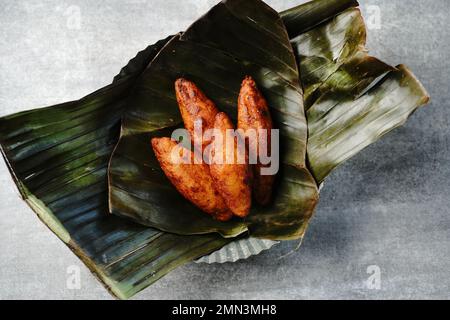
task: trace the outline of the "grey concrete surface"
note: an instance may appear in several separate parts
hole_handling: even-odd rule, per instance
[[[280,258],[296,244],[287,243],[246,261],[221,265],[188,265],[178,269],[135,297],[139,299],[354,299],[375,299],[450,298],[450,126],[449,122],[450,102],[450,31],[448,27],[450,4],[449,0],[361,0],[363,12],[370,23],[368,47],[373,54],[392,64],[405,63],[416,73],[431,94],[432,103],[415,114],[407,124],[367,149],[334,172],[327,181],[317,211],[299,252]],[[118,70],[139,50],[162,37],[184,29],[217,1],[209,0],[111,0],[105,1],[83,0],[0,0],[0,116],[36,107],[77,99],[109,83]],[[0,162],[0,299],[112,299],[82,264],[35,216],[19,198],[5,165]],[[269,4],[280,10],[299,4],[303,0],[267,0]],[[70,286],[70,266],[79,267],[81,272],[80,288]],[[372,269],[379,272],[379,287],[366,285]]]

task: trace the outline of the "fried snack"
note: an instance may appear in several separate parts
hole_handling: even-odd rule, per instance
[[[169,138],[153,138],[151,141],[154,152],[165,174],[178,191],[187,199],[203,211],[211,215],[219,221],[226,221],[232,218],[233,214],[228,208],[223,198],[215,188],[209,169],[208,165],[204,164],[194,164],[194,157],[197,157],[192,151],[185,149]],[[190,164],[180,163],[176,163],[171,152],[177,152],[181,155],[184,151],[184,156],[191,160]],[[179,147],[179,150],[174,149]]]
[[[180,78],[175,83],[175,87],[176,95],[182,117],[185,127],[190,134],[192,139],[199,139],[195,141],[201,141],[201,136],[195,134],[194,129],[194,125],[195,121],[202,120],[202,133],[206,132],[208,129],[212,129],[214,125],[215,117],[219,111],[211,100],[192,82],[186,79]],[[210,140],[206,139],[202,144],[202,151],[210,142]]]
[[[251,188],[250,184],[251,180],[250,169],[246,155],[245,148],[239,151],[237,137],[229,135],[234,131],[234,127],[230,119],[225,113],[222,112],[217,114],[215,119],[214,128],[220,132],[223,139],[219,142],[216,136],[213,141],[211,153],[213,160],[210,166],[210,171],[216,188],[224,199],[228,207],[235,215],[242,218],[248,216],[251,206]],[[241,165],[238,161],[239,158],[238,153],[243,160]],[[233,131],[227,133],[227,129],[232,129]],[[227,141],[231,142],[227,148]]]
[[[251,129],[257,130],[262,129],[267,129],[267,146],[259,146],[259,133],[257,133],[258,138],[257,141],[248,141],[249,152],[258,152],[259,148],[263,147],[267,150],[269,155],[271,151],[271,140],[270,131],[273,127],[271,116],[266,100],[258,89],[256,83],[251,77],[247,76],[242,83],[240,93],[238,100],[238,129],[246,130]],[[262,175],[261,170],[264,166],[259,161],[258,155],[258,164],[252,165],[253,173],[253,193],[255,201],[262,205],[266,205],[271,201],[272,190],[275,178],[275,175]]]

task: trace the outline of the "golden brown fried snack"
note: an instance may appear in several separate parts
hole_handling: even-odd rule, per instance
[[[228,208],[224,200],[214,186],[208,165],[204,164],[194,164],[194,160],[195,154],[189,150],[185,149],[169,138],[153,138],[151,141],[154,152],[160,164],[162,169],[168,178],[179,192],[187,199],[203,211],[211,215],[218,220],[222,221],[226,221],[232,218],[233,214]],[[172,151],[181,153],[184,150],[186,157],[191,160],[191,164],[175,163],[172,157]]]
[[[267,129],[267,147],[268,153],[270,156],[271,148],[270,130],[273,128],[273,125],[269,109],[266,100],[258,89],[256,83],[251,77],[247,76],[242,83],[238,103],[238,129],[246,130],[251,129],[255,130],[262,129]],[[256,201],[262,205],[266,205],[270,202],[275,176],[271,175],[261,175],[261,169],[265,166],[258,162],[258,164],[252,165],[253,169],[253,194]],[[261,146],[259,146],[259,134],[257,141],[250,141],[248,145],[249,152],[257,152]]]
[[[218,141],[216,138],[213,142],[211,155],[213,156],[213,160],[210,166],[210,171],[214,181],[215,186],[224,199],[228,207],[235,215],[243,218],[248,215],[251,207],[251,188],[250,184],[251,178],[245,150],[239,150],[236,137],[230,135],[230,132],[227,133],[227,129],[234,129],[232,122],[226,114],[222,112],[217,114],[215,119],[214,128],[220,130],[224,141]],[[226,136],[231,142],[229,148],[226,148]],[[238,151],[240,156],[244,160],[241,165],[238,161]]]
[[[176,95],[180,110],[184,123],[185,127],[189,132],[192,139],[199,139],[202,137],[195,137],[194,132],[194,122],[198,120],[202,120],[202,128],[203,134],[207,129],[212,129],[214,125],[215,117],[219,111],[211,100],[192,82],[186,79],[180,78],[175,83],[175,87]],[[211,142],[207,140],[203,141],[202,150]]]

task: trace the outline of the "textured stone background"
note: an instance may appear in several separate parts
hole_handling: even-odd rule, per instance
[[[432,104],[415,114],[405,127],[398,129],[335,171],[325,185],[317,211],[300,251],[282,258],[295,245],[288,243],[246,261],[221,265],[187,265],[173,272],[139,295],[135,299],[245,299],[406,298],[450,298],[450,147],[449,102],[450,2],[446,0],[362,0],[362,10],[370,24],[368,47],[373,54],[392,64],[405,63],[417,74],[431,94]],[[0,116],[32,108],[77,99],[109,83],[122,66],[139,50],[165,36],[182,30],[214,4],[216,0],[112,0],[104,1],[82,0],[30,0],[24,1],[0,0]],[[74,255],[43,225],[20,199],[2,160],[0,169],[0,298],[38,299],[111,299],[109,295]],[[81,289],[72,289],[66,285],[71,265],[81,269]],[[372,289],[366,285],[371,265],[381,272],[381,289]],[[303,0],[269,0],[269,4],[280,10],[299,4]],[[376,20],[379,10],[381,23]]]

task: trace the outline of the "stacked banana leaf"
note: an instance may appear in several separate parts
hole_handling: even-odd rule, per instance
[[[319,197],[318,186],[334,168],[405,121],[419,107],[428,101],[427,92],[405,66],[392,67],[368,55],[365,49],[366,30],[356,0],[316,0],[279,14],[259,0],[228,0],[217,5],[184,32],[160,41],[141,52],[123,68],[112,84],[77,101],[0,118],[0,140],[2,153],[20,193],[42,221],[77,255],[117,298],[129,298],[177,267],[220,249],[254,237],[266,240],[302,239]],[[193,79],[220,108],[235,118],[240,81],[247,74],[254,77],[268,100],[275,123],[281,134],[281,164],[272,204],[264,208],[255,206],[247,219],[221,223],[211,219],[181,197],[165,177],[157,164],[149,143],[151,136],[166,135],[181,124],[173,87],[174,80],[181,76]]]

